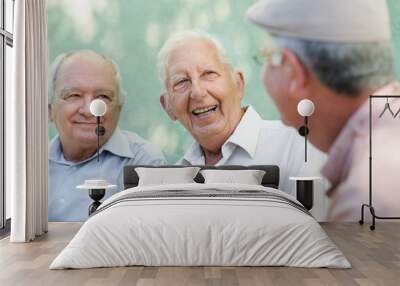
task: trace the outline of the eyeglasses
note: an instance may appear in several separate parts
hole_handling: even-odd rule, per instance
[[[280,66],[282,63],[282,55],[281,51],[277,48],[262,48],[264,49],[260,50],[257,54],[252,57],[256,64],[258,65],[262,65],[265,61],[273,66]]]

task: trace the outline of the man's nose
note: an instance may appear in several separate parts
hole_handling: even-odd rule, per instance
[[[90,111],[90,106],[92,99],[85,99],[83,100],[82,101],[79,109],[79,113],[87,117],[93,116]]]
[[[196,99],[198,100],[202,99],[205,95],[206,94],[206,90],[200,81],[196,80],[194,81],[192,81],[191,92],[190,96],[192,99]]]

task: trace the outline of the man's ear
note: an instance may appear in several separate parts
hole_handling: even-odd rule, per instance
[[[303,99],[304,90],[309,81],[309,72],[299,59],[293,52],[288,49],[283,49],[282,54],[284,59],[284,63],[283,63],[286,74],[287,73],[289,84],[289,91],[291,96],[295,97],[299,100]]]
[[[168,115],[174,122],[175,120],[176,122],[177,118],[174,113],[171,109],[169,102],[168,104],[168,99],[166,97],[169,95],[165,92],[162,92],[160,96],[160,103],[162,107]]]
[[[235,73],[235,79],[237,88],[240,93],[240,96],[242,99],[244,92],[245,81],[243,72],[240,70],[236,70]]]
[[[52,113],[52,108],[51,104],[48,104],[48,120],[49,122],[53,122]]]
[[[118,104],[118,112],[121,113],[123,106],[123,104]]]

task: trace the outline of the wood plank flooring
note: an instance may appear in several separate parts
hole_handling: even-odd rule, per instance
[[[279,267],[130,267],[75,270],[48,270],[49,265],[55,257],[66,245],[80,227],[81,223],[50,223],[48,234],[29,244],[10,244],[8,237],[0,241],[0,286],[33,285],[66,285],[70,286],[79,285],[106,285],[167,286],[193,285],[204,286],[222,285],[231,286],[296,285],[355,285],[368,286],[372,285],[383,286],[400,285],[400,222],[388,222],[378,221],[377,228],[374,232],[369,230],[368,225],[360,226],[356,223],[338,224],[321,224],[331,238],[344,253],[352,264],[353,268],[348,270],[334,269],[314,269]]]

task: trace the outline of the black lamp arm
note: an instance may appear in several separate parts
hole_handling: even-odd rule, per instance
[[[100,125],[100,116],[96,116],[96,128],[95,132],[97,136],[97,160],[99,163],[99,156],[100,140],[100,136],[102,136],[104,135],[106,131],[104,127]]]
[[[96,116],[96,126],[97,124],[96,128],[97,142],[97,162],[99,162],[99,136],[100,138],[99,134],[98,130],[99,132],[100,121],[100,117],[98,116]]]
[[[305,137],[304,135],[305,139],[305,162],[307,162],[307,140],[308,142],[307,137],[309,132],[308,125],[308,116],[305,116],[304,119],[306,132],[305,133]]]

